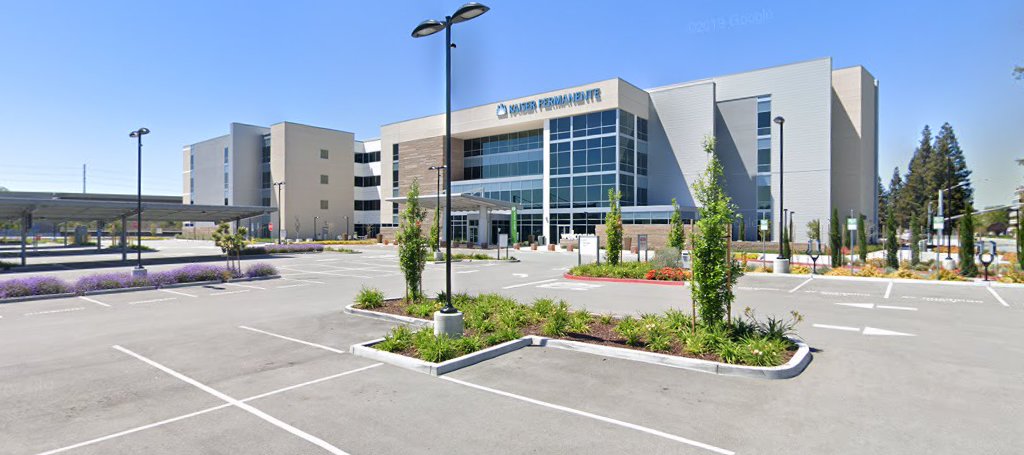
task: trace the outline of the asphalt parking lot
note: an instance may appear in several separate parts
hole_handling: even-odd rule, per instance
[[[547,348],[528,348],[437,378],[348,355],[349,345],[378,337],[391,327],[387,323],[342,313],[361,286],[375,286],[397,296],[404,290],[394,247],[372,246],[355,255],[325,253],[272,259],[284,277],[276,280],[17,303],[0,306],[0,425],[4,435],[0,453],[342,453],[361,454],[456,453],[748,453],[1020,453],[1024,405],[1024,351],[1019,340],[1024,321],[1024,289],[850,281],[750,275],[739,280],[734,315],[749,306],[762,316],[796,310],[807,316],[798,331],[816,352],[806,371],[794,379],[774,381],[721,376]],[[452,269],[456,288],[470,292],[499,292],[525,300],[545,295],[597,313],[633,314],[689,307],[689,289],[679,287],[570,281],[561,276],[577,259],[572,254],[520,251],[521,263],[459,262]],[[443,264],[427,267],[425,286],[431,293],[443,286]]]

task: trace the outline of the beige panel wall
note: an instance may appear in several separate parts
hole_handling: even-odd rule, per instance
[[[852,209],[855,214],[862,213],[868,218],[869,228],[875,225],[877,196],[876,91],[875,78],[862,67],[856,66],[833,71],[832,84],[832,187],[832,203],[839,211],[842,217],[848,216]]]
[[[352,133],[285,122],[271,126],[271,169],[275,181],[284,179],[286,184],[282,193],[283,202],[281,206],[282,222],[289,238],[313,238],[314,217],[319,217],[317,224],[318,234],[325,222],[329,229],[328,235],[332,238],[346,232],[346,222],[350,232],[353,221],[354,192],[354,171],[353,167],[354,137]],[[320,200],[328,200],[328,209],[321,209]],[[328,184],[321,184],[321,175],[328,175]],[[321,158],[321,149],[328,151],[328,159]],[[271,200],[276,203],[276,191]]]
[[[223,176],[224,172],[223,153],[224,148],[230,148],[230,134],[191,145],[195,158],[194,178],[195,184],[195,204],[212,205],[224,205],[224,195]],[[188,151],[186,147],[185,154],[185,168],[188,169]],[[186,178],[184,190],[188,191],[188,182]]]

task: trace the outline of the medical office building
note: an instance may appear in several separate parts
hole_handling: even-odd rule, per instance
[[[709,160],[701,145],[709,134],[717,138],[717,152],[725,170],[726,189],[743,220],[734,227],[736,239],[757,240],[758,219],[770,219],[771,239],[778,239],[778,204],[780,188],[780,127],[771,119],[784,116],[784,207],[792,212],[794,241],[806,240],[806,222],[819,218],[826,227],[833,208],[845,216],[851,212],[865,214],[869,226],[877,225],[877,81],[863,66],[833,69],[830,57],[644,90],[618,78],[459,110],[452,113],[452,191],[517,204],[519,237],[552,240],[569,235],[596,232],[608,209],[608,190],[621,190],[624,222],[628,232],[644,232],[642,225],[666,225],[671,214],[671,199],[677,199],[685,220],[696,219],[693,185]],[[436,174],[427,167],[443,163],[445,117],[441,114],[381,126],[380,137],[381,223],[384,228],[397,222],[399,203],[414,180],[419,180],[422,195],[435,194]],[[453,213],[454,240],[495,244],[498,230],[508,232],[509,212],[500,210],[483,217],[476,210]]]

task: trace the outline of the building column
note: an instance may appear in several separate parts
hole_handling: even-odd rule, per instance
[[[127,244],[127,235],[126,231],[127,227],[127,217],[122,215],[121,220],[121,236],[120,240],[121,242],[122,262],[127,262],[127,253],[128,249]]]
[[[482,245],[485,244],[490,243],[490,214],[487,208],[482,205],[479,210],[478,231],[478,244]]]

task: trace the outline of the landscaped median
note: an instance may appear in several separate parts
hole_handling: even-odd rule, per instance
[[[778,379],[792,377],[800,373],[810,360],[808,346],[796,339],[793,330],[802,317],[794,312],[789,319],[769,318],[759,321],[749,308],[743,318],[706,325],[680,310],[670,310],[661,315],[645,314],[637,317],[606,315],[595,316],[584,310],[571,310],[565,302],[537,298],[530,304],[522,304],[510,298],[494,294],[484,294],[473,297],[462,294],[453,296],[453,305],[464,313],[465,335],[459,339],[434,335],[430,318],[441,306],[437,299],[423,299],[411,302],[403,299],[385,299],[380,291],[365,288],[345,311],[401,323],[382,338],[352,346],[352,353],[435,375],[440,375],[527,346],[542,346],[573,350],[618,358],[722,374]]]
[[[691,272],[682,268],[673,266],[665,266],[652,262],[622,262],[616,265],[606,264],[584,264],[572,268],[564,277],[568,279],[591,281],[631,282],[637,283],[684,286],[686,281],[690,280],[692,276]]]
[[[246,268],[244,272],[223,266],[200,264],[194,264],[171,270],[152,272],[141,278],[134,278],[130,272],[118,272],[94,274],[81,277],[73,283],[52,276],[37,276],[0,281],[0,303],[47,298],[65,297],[119,290],[137,290],[170,287],[181,284],[193,284],[270,278],[278,276],[276,268],[271,265],[263,263],[254,263]]]

